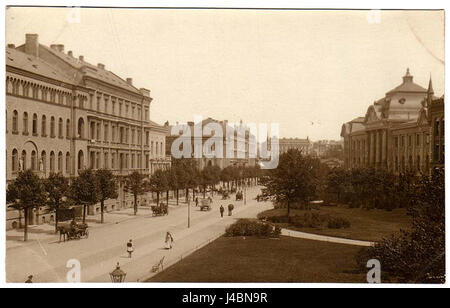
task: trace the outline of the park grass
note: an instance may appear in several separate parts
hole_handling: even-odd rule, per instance
[[[317,213],[321,215],[328,215],[334,218],[342,218],[348,220],[351,224],[350,228],[334,229],[330,229],[325,225],[319,228],[296,227],[288,224],[277,224],[281,227],[299,231],[323,235],[350,239],[370,241],[379,241],[392,235],[400,233],[400,230],[409,230],[411,227],[411,218],[407,214],[407,209],[395,209],[390,211],[379,209],[372,209],[370,210],[358,208],[350,208],[347,206],[322,206],[316,209],[308,210],[291,209],[290,216],[298,215],[302,215],[307,212],[313,213]],[[286,209],[272,209],[259,214],[266,216],[281,216],[286,215]]]
[[[312,283],[365,283],[365,274],[358,273],[354,256],[361,247],[287,237],[282,236],[278,239],[251,237],[228,237],[224,236],[195,252],[191,255],[151,278],[148,282],[289,282]]]

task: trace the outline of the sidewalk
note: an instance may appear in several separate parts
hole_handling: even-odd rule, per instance
[[[373,242],[347,239],[320,235],[291,230],[286,229],[282,229],[281,231],[281,235],[298,238],[314,240],[319,241],[329,242],[343,244],[361,246],[368,247],[373,246],[376,244]]]
[[[138,216],[132,215],[132,210],[109,213],[105,215],[107,223],[103,225],[93,222],[89,238],[58,243],[59,236],[51,235],[46,238],[38,233],[34,233],[36,240],[28,244],[7,249],[6,258],[7,280],[11,282],[22,282],[30,274],[35,275],[35,282],[65,282],[67,272],[71,269],[66,267],[67,261],[73,259],[79,260],[81,267],[81,282],[110,282],[109,272],[113,270],[118,261],[127,274],[126,281],[131,282],[142,281],[151,275],[151,268],[164,256],[164,267],[172,264],[196,250],[209,241],[223,234],[225,227],[241,217],[254,217],[258,213],[271,207],[270,203],[258,203],[253,199],[259,192],[259,188],[255,187],[248,190],[247,205],[244,206],[242,201],[226,200],[219,200],[219,196],[215,195],[212,211],[202,211],[191,202],[191,228],[187,229],[187,205],[180,202],[179,206],[170,206],[169,215],[165,216],[152,217],[151,210],[139,209]],[[231,202],[236,206],[231,217],[220,218],[219,207],[221,203],[225,206]],[[175,240],[173,250],[164,250],[164,238],[167,231],[172,233]],[[125,244],[129,239],[133,239],[135,250],[132,259],[127,258]],[[54,226],[49,226],[52,231]]]

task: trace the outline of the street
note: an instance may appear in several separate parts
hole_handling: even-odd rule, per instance
[[[256,217],[257,213],[269,208],[271,204],[253,200],[259,192],[259,187],[254,187],[247,190],[247,205],[242,201],[234,202],[234,194],[230,200],[220,200],[220,196],[214,195],[212,211],[202,211],[191,201],[191,227],[187,229],[187,204],[182,203],[177,207],[171,207],[168,216],[152,217],[150,209],[147,215],[133,217],[114,224],[105,225],[98,228],[91,228],[88,239],[75,240],[58,243],[60,237],[56,235],[49,240],[38,241],[25,245],[8,248],[6,254],[7,282],[24,282],[26,278],[30,274],[34,276],[33,282],[67,282],[66,274],[72,269],[66,266],[69,260],[79,260],[81,267],[81,274],[80,281],[85,282],[110,282],[109,272],[113,270],[119,261],[121,269],[127,273],[126,282],[142,281],[150,276],[152,266],[156,264],[164,257],[164,268],[191,253],[205,244],[223,234],[226,227],[238,218],[245,218]],[[231,217],[225,215],[221,220],[219,208],[222,203],[226,207],[229,203],[233,203],[235,208]],[[164,240],[167,231],[171,232],[174,238],[174,246],[172,250],[164,250]],[[126,244],[132,238],[135,250],[131,259],[127,257]]]

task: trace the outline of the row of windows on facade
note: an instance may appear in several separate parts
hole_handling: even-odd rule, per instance
[[[109,161],[109,153],[104,153],[104,158],[103,163],[99,152],[90,152],[90,168],[95,169],[101,168],[112,169],[133,169],[138,168],[140,169],[142,165],[142,154],[131,154],[131,163],[129,154],[119,154],[119,161],[116,160],[116,154],[113,152]],[[46,152],[42,151],[40,159],[38,160],[37,152],[32,149],[30,160],[28,160],[27,153],[24,149],[19,157],[18,149],[13,149],[11,159],[11,167],[13,172],[30,169],[34,171],[38,171],[47,172],[47,159]],[[60,150],[56,158],[55,151],[50,151],[50,172],[59,172],[63,173],[63,154]],[[68,151],[65,156],[65,173],[70,175],[71,169],[71,156]],[[78,155],[78,169],[84,168],[84,156],[81,150]],[[150,158],[147,153],[145,156],[145,168],[149,170],[150,164]]]
[[[70,105],[70,101],[72,97],[70,93],[31,83],[26,82],[16,79],[7,78],[6,85],[7,93],[19,96],[22,96],[48,102],[62,104]],[[100,108],[102,97],[97,95],[97,104],[96,109],[94,109],[93,95],[91,95],[90,102],[90,109],[100,112],[103,111],[106,113],[114,115],[122,116],[122,107],[123,103],[119,100],[119,107],[116,111],[116,99],[111,99],[111,110],[109,110],[109,98],[104,97],[104,109]],[[132,106],[131,111],[131,118],[139,120],[141,119],[141,107],[137,106],[137,115],[135,111],[135,106]],[[125,102],[125,112],[124,117],[129,117],[129,102]],[[83,101],[86,99],[83,95],[78,98],[80,108],[84,108]],[[145,107],[145,120],[149,120],[149,109]]]
[[[16,109],[13,111],[12,126],[12,133],[19,134],[19,115]],[[101,133],[100,132],[100,124],[92,122],[91,125],[91,138],[100,140]],[[156,152],[156,155],[162,155],[163,151],[163,142],[157,142],[151,141],[151,152]],[[29,120],[28,113],[24,111],[23,118],[22,132],[25,136],[29,134]],[[128,143],[129,129],[121,127],[120,130],[120,143]],[[34,136],[38,136],[38,117],[36,113],[32,116],[32,133]],[[41,137],[47,137],[47,119],[44,114],[41,119]],[[56,121],[53,115],[50,119],[50,137],[56,137]],[[62,138],[63,136],[64,122],[62,118],[59,118],[58,123],[58,137]],[[104,141],[109,141],[109,125],[105,123],[104,130]],[[70,139],[70,120],[66,119],[66,137]],[[116,134],[117,126],[112,126],[112,142],[116,139]],[[83,122],[80,122],[78,131],[81,138],[83,138]],[[135,138],[135,129],[132,129],[131,140],[132,144],[137,144]],[[146,133],[146,146],[150,146],[150,135],[148,131]],[[138,129],[138,141],[140,144],[141,136],[141,131]],[[8,130],[8,123],[6,128]]]
[[[19,116],[18,112],[14,109],[12,120],[12,133],[17,134],[19,133]],[[24,111],[22,121],[23,121],[22,128],[22,132],[25,136],[29,134],[29,120],[28,113]],[[36,113],[34,113],[32,119],[32,131],[31,131],[34,136],[38,136],[38,117]],[[46,138],[47,134],[47,119],[44,114],[41,119],[41,136]],[[53,115],[50,119],[50,137],[56,137],[56,120]],[[58,137],[62,138],[64,133],[64,122],[62,118],[59,118],[58,123]],[[66,121],[66,137],[69,138],[70,136],[70,121],[68,118]],[[6,121],[6,129],[8,132],[8,121]]]
[[[130,129],[128,128],[112,125],[111,134],[111,138],[112,142],[117,141],[124,144],[128,144],[129,140],[130,133]],[[97,141],[101,141],[101,124],[93,121],[90,124],[90,133],[91,139]],[[131,129],[131,144],[137,145],[141,145],[142,134],[140,128],[136,129]],[[151,141],[151,152],[156,151],[156,155],[158,155],[158,152],[162,154],[163,142]],[[103,141],[109,141],[109,124],[104,124],[103,133]],[[146,130],[145,135],[145,145],[150,147],[150,132]],[[119,139],[120,140],[116,140],[118,135]],[[137,135],[137,140],[135,139]],[[119,129],[119,135],[118,131]]]
[[[412,156],[409,156],[408,162],[408,166],[406,166],[405,156],[402,156],[400,163],[399,165],[399,161],[398,156],[395,157],[394,162],[394,169],[397,173],[399,171],[401,172],[409,170],[414,171],[420,172],[424,172],[428,170],[429,166],[429,157],[430,156],[426,155],[425,163],[422,167],[421,162],[421,156],[417,155],[415,163],[415,167]],[[367,161],[364,156],[363,158],[360,157],[356,158],[356,156],[353,160],[353,163],[357,165],[361,166],[367,162]]]
[[[123,102],[119,101],[119,103],[117,103],[115,99],[110,99],[105,97],[103,100],[103,108],[101,108],[102,103],[102,97],[97,95],[97,102],[94,110],[94,103],[93,96],[91,96],[90,103],[90,109],[95,111],[102,112],[109,114],[127,117],[130,117],[130,103],[125,102],[125,112],[123,115]],[[136,106],[131,106],[131,118],[134,119],[141,120],[141,106],[134,107]],[[144,120],[149,120],[149,109],[145,107],[145,115]],[[109,108],[110,104],[112,108]],[[135,112],[137,108],[137,113]],[[111,100],[111,104],[110,103]],[[117,107],[118,104],[118,108]]]
[[[95,169],[104,168],[109,169],[111,166],[111,169],[120,169],[120,170],[129,168],[134,169],[136,168],[141,169],[142,167],[142,154],[126,154],[122,153],[118,154],[114,153],[111,154],[111,159],[109,159],[110,153],[103,153],[103,162],[101,159],[101,153],[93,151],[90,154],[90,168]],[[149,169],[150,165],[150,158],[149,154],[145,154],[145,169]],[[119,159],[117,162],[117,156],[118,155]],[[131,161],[129,160],[131,156]]]
[[[405,140],[406,136],[402,135],[404,136],[395,136],[394,139],[394,145],[396,148],[401,147],[405,147]],[[352,146],[354,150],[362,150],[365,148],[366,142],[365,140],[356,140],[355,142],[354,140]],[[416,134],[415,141],[415,145],[417,146],[421,146],[421,134]],[[413,135],[408,135],[408,146],[411,147],[413,146]],[[427,143],[430,141],[426,140],[424,141]],[[427,138],[428,140],[428,134],[427,136],[426,134]]]

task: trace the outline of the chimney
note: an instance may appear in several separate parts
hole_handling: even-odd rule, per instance
[[[37,57],[39,57],[39,49],[38,34],[26,34],[25,51],[27,54]]]
[[[130,85],[132,85],[132,78],[126,78],[126,82]]]
[[[58,44],[57,46],[57,50],[60,52],[64,52],[64,45],[62,44]]]
[[[7,44],[7,47],[10,48],[15,48],[15,44]]]
[[[82,55],[79,56],[79,61],[83,62],[84,60],[84,56]]]
[[[57,50],[57,44],[51,44],[50,47],[51,49],[56,50]]]
[[[98,62],[97,67],[101,69],[105,69],[105,65],[101,63],[99,63]]]
[[[68,56],[73,57],[73,52],[72,51],[68,51]]]

